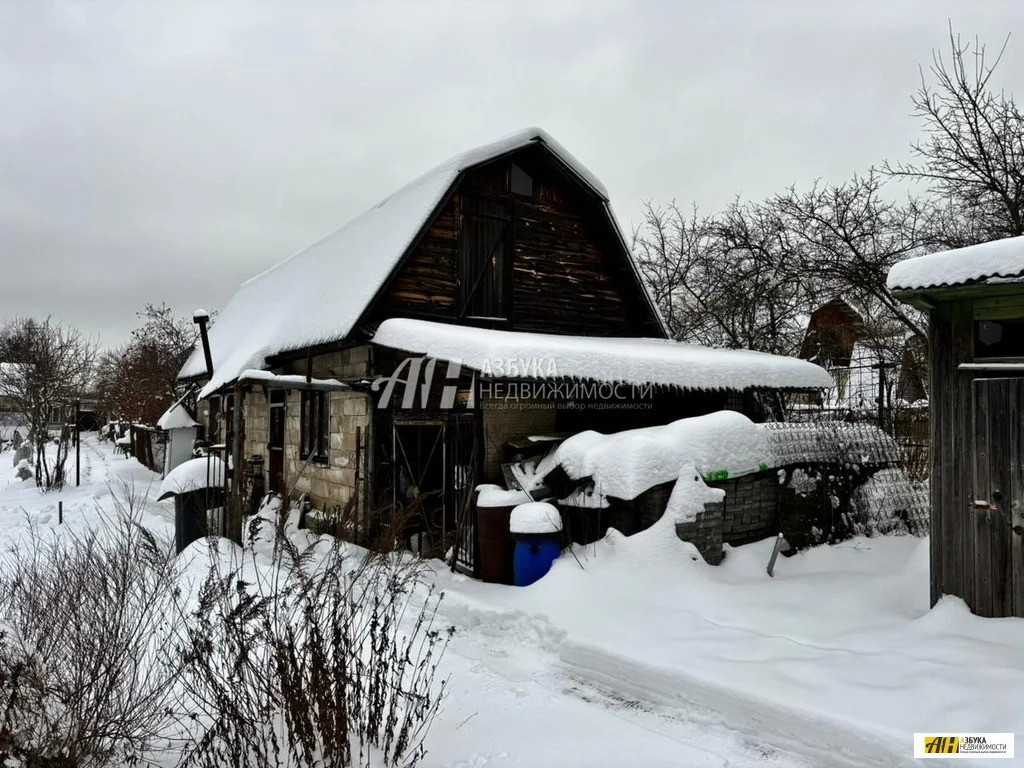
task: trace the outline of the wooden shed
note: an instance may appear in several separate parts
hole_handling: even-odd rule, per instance
[[[931,604],[945,594],[962,597],[974,613],[984,616],[1024,616],[1024,236],[909,259],[895,266],[889,274],[888,286],[900,300],[928,313],[931,411]]]

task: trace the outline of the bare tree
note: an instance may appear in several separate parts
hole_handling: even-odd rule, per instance
[[[644,222],[633,232],[633,249],[642,274],[674,338],[693,340],[704,339],[713,334],[718,318],[726,319],[725,312],[714,304],[713,287],[708,284],[705,272],[711,251],[716,248],[713,218],[700,214],[696,208],[684,213],[674,202],[666,207],[657,207],[646,201],[643,208]]]
[[[63,483],[63,459],[67,457],[66,446],[57,452],[57,461],[52,468],[45,462],[44,444],[48,440],[47,427],[51,414],[64,412],[87,388],[90,382],[97,348],[96,340],[85,337],[75,328],[66,326],[47,317],[43,322],[29,318],[14,320],[0,331],[0,372],[0,396],[25,418],[36,452],[36,483],[45,489],[60,488]]]
[[[736,203],[717,217],[701,216],[696,209],[687,214],[674,204],[659,209],[648,202],[645,206],[643,224],[634,232],[634,249],[642,272],[674,338],[715,346],[791,354],[797,348],[803,328],[802,321],[811,308],[812,282],[805,280],[780,220],[766,207]]]
[[[131,341],[122,347],[105,353],[100,357],[97,379],[101,397],[110,413],[132,421],[153,424],[175,399],[176,379],[179,370],[193,350],[197,337],[197,329],[188,318],[178,317],[164,304],[147,304],[138,316],[144,320],[142,325],[133,331]]]
[[[882,196],[883,178],[873,171],[840,184],[816,184],[809,191],[801,193],[793,187],[766,203],[775,212],[793,247],[800,255],[800,269],[806,280],[816,280],[834,295],[850,294],[856,299],[877,304],[914,334],[923,335],[924,327],[921,317],[893,297],[886,284],[889,269],[897,262],[922,250],[928,239],[928,213],[914,199],[901,204]]]
[[[914,162],[884,165],[885,171],[891,175],[925,183],[945,212],[934,231],[936,244],[945,248],[1024,234],[1024,120],[1011,95],[992,86],[992,77],[1006,49],[1008,37],[993,59],[987,56],[986,46],[977,39],[966,45],[950,28],[948,57],[936,49],[927,75],[922,71],[920,88],[912,98],[913,114],[923,122],[924,138],[910,146]]]

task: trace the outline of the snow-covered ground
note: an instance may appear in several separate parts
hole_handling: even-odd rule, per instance
[[[450,677],[450,690],[428,740],[427,766],[772,766],[777,767],[910,765],[914,731],[1015,731],[1024,721],[1024,620],[979,620],[951,599],[928,611],[927,541],[910,537],[860,539],[778,560],[774,579],[764,573],[772,545],[768,541],[731,550],[723,565],[713,568],[691,558],[692,549],[672,537],[669,527],[657,526],[635,537],[613,536],[560,558],[545,579],[525,589],[480,583],[437,567],[435,578],[446,594],[440,613],[458,629],[439,671]],[[0,455],[0,538],[7,543],[33,522],[57,528],[57,500],[63,500],[66,527],[91,526],[112,504],[111,490],[126,482],[147,493],[144,522],[168,541],[173,533],[173,503],[155,501],[160,479],[134,461],[115,457],[109,444],[87,437],[82,446],[82,487],[42,496],[31,481],[14,481],[9,452]]]

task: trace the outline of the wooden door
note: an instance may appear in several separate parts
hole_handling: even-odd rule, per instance
[[[472,505],[473,492],[477,484],[478,472],[482,459],[478,445],[478,412],[453,412],[448,415],[447,432],[447,443],[445,452],[446,466],[445,534],[452,542],[453,552],[452,567],[472,576],[478,575],[479,562],[475,510]]]
[[[504,323],[510,319],[509,305],[511,264],[510,259],[511,229],[511,207],[504,202],[468,196],[463,201],[460,242],[459,279],[459,319]]]
[[[974,516],[966,531],[968,543],[973,538],[974,612],[983,616],[1024,616],[1024,424],[1024,378],[982,378],[973,382],[974,420],[974,480],[970,514]],[[966,568],[972,567],[970,548],[965,548]]]
[[[271,391],[269,414],[268,461],[268,485],[270,491],[280,493],[284,492],[284,454],[285,432],[285,392],[281,390]]]

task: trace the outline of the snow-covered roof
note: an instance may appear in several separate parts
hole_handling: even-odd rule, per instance
[[[210,347],[215,370],[207,393],[233,381],[245,369],[265,367],[265,358],[278,353],[345,338],[462,172],[532,144],[544,146],[560,163],[603,201],[611,226],[623,237],[607,203],[607,192],[598,179],[543,130],[530,127],[498,141],[457,155],[431,170],[354,219],[329,236],[243,283],[210,329]],[[180,379],[205,375],[203,350],[196,348],[179,373]]]
[[[394,318],[382,322],[373,338],[374,344],[440,359],[454,361],[495,378],[578,379],[612,383],[653,384],[700,390],[742,390],[753,387],[806,389],[827,388],[833,385],[830,375],[822,368],[808,361],[746,350],[722,350],[662,339],[587,337],[503,331],[445,324],[421,320]]]
[[[771,447],[764,431],[742,414],[731,411],[720,411],[701,416],[682,419],[663,425],[605,434],[589,430],[568,438],[537,467],[537,475],[543,477],[558,467],[573,481],[591,480],[599,494],[629,501],[653,486],[676,480],[682,466],[695,467],[699,474],[725,478],[756,472],[772,464]]]
[[[157,421],[157,427],[163,430],[183,429],[192,428],[199,426],[185,407],[179,402],[171,406]]]
[[[942,252],[920,256],[897,263],[889,272],[887,284],[891,291],[906,292],[957,286],[966,284],[999,282],[1007,279],[1024,278],[1024,235]]]

